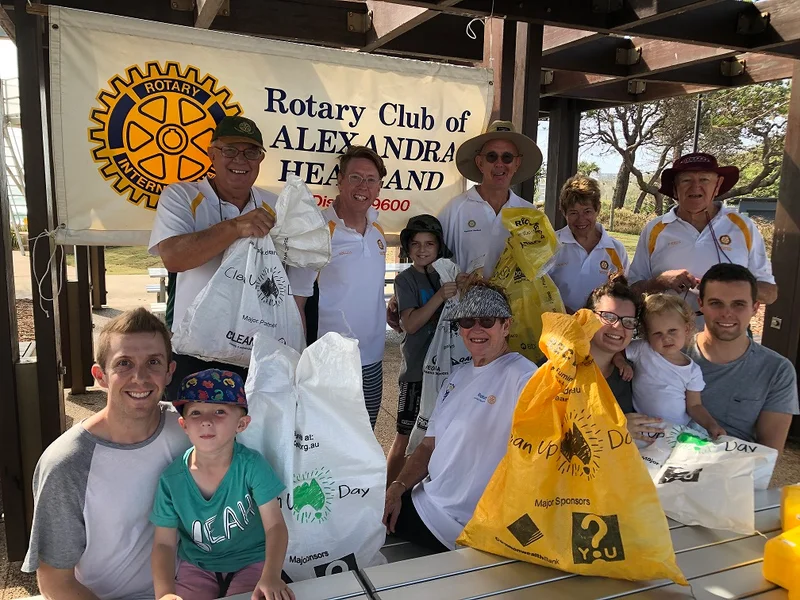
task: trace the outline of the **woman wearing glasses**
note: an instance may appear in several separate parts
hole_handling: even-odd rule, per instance
[[[388,531],[415,543],[437,551],[454,549],[456,539],[472,516],[478,501],[507,448],[515,406],[520,393],[537,368],[533,363],[518,353],[510,351],[507,341],[511,315],[510,305],[502,291],[482,281],[477,281],[467,288],[449,318],[458,323],[460,334],[472,357],[472,363],[456,369],[442,386],[423,441],[406,461],[404,468],[386,490],[384,521]]]
[[[602,322],[602,326],[595,334],[591,342],[591,355],[606,380],[620,407],[627,418],[628,429],[632,437],[637,440],[650,441],[645,433],[658,433],[663,430],[658,426],[662,419],[634,413],[632,383],[623,379],[620,371],[612,364],[615,354],[623,352],[630,344],[638,324],[637,316],[641,299],[630,290],[624,275],[614,275],[608,282],[592,291],[587,301],[586,308],[593,311]]]
[[[338,194],[333,204],[324,210],[331,233],[331,262],[320,271],[318,279],[319,297],[317,338],[332,331],[358,340],[361,355],[363,392],[372,428],[376,423],[382,398],[383,380],[382,363],[384,352],[386,313],[384,293],[386,241],[382,228],[377,224],[378,212],[372,205],[378,194],[387,171],[380,156],[365,146],[351,146],[339,159]]]

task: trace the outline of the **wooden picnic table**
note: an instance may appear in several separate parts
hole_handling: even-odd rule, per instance
[[[597,577],[586,577],[493,555],[468,548],[388,564],[292,584],[297,600],[360,598],[376,600],[425,600],[499,598],[503,600],[520,600],[532,598],[581,600],[618,598],[670,600],[695,597],[699,600],[739,598],[757,598],[761,600],[787,600],[786,592],[763,579],[761,568],[765,541],[780,533],[780,489],[755,492],[755,528],[764,535],[743,535],[727,531],[685,526],[670,519],[670,531],[679,567],[690,582],[691,588],[677,585],[665,580],[635,582]],[[250,595],[238,595],[235,600],[247,600]]]

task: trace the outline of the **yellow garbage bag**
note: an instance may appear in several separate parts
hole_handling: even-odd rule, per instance
[[[546,271],[554,260],[558,245],[556,234],[545,214],[533,207],[503,209],[501,215],[502,222],[511,234],[490,281],[503,289],[508,297],[513,316],[509,337],[509,347],[535,363],[544,357],[538,346],[542,328],[541,315],[546,312],[564,312],[564,306],[558,289]]]
[[[541,347],[549,359],[532,377],[521,394],[515,412],[507,450],[457,543],[512,558],[580,574],[639,580],[666,578],[684,585],[688,584],[676,563],[667,522],[649,474],[626,428],[626,421],[612,393],[590,355],[590,340],[601,324],[595,315],[586,309],[572,315],[544,314]]]

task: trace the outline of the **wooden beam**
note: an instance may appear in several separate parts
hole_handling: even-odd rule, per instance
[[[571,71],[561,71],[557,70],[553,72],[553,80],[551,84],[541,86],[541,96],[545,97],[554,96],[567,93],[572,91],[618,80],[615,76],[605,75],[598,75],[590,73],[582,73]]]
[[[540,81],[543,35],[543,26],[535,24],[517,23],[517,38],[514,99],[513,121],[521,132],[536,141],[537,140],[540,108]],[[520,190],[520,196],[532,203],[534,197],[534,178],[521,183]]]
[[[441,14],[440,12],[412,6],[400,5],[378,0],[366,0],[367,11],[371,16],[371,25],[366,34],[366,44],[360,51],[371,52],[433,18]],[[440,6],[452,6],[457,4],[460,0],[443,0]]]
[[[560,210],[558,201],[560,190],[566,180],[577,172],[580,123],[580,111],[575,100],[563,98],[554,99],[554,104],[549,115],[549,132],[547,166],[545,193],[545,212],[556,230],[566,225],[564,217]]]
[[[196,16],[194,25],[198,28],[208,29],[218,14],[225,0],[196,0]]]
[[[639,24],[629,29],[633,34],[653,38],[689,41],[693,43],[731,48],[740,51],[767,51],[782,54],[781,48],[800,39],[800,9],[795,1],[777,0],[762,0],[754,3],[729,1],[711,5],[686,14],[681,14],[651,23]],[[768,14],[768,21],[761,32],[758,26],[762,14]]]
[[[604,35],[590,31],[552,26],[544,26],[542,52],[543,56],[597,39]]]
[[[16,43],[16,39],[14,23],[5,8],[0,5],[0,26],[12,42]]]
[[[24,476],[22,453],[21,428],[17,390],[16,366],[19,361],[19,348],[11,236],[4,233],[0,239],[0,279],[4,284],[0,297],[0,379],[4,384],[4,391],[0,398],[0,482],[6,529],[5,535],[8,558],[12,561],[21,560],[24,556],[28,541],[26,524],[25,491],[30,484]],[[0,231],[11,232],[10,213],[10,204],[6,182],[5,157],[3,153],[0,157]],[[0,94],[0,123],[4,120],[3,99]]]
[[[645,91],[639,94],[633,94],[628,91],[628,81],[614,81],[610,83],[570,91],[562,94],[558,97],[586,100],[609,102],[620,104],[647,102],[663,98],[685,95],[690,95],[717,89],[721,86],[707,85],[695,85],[675,83],[664,83],[656,81],[647,81]]]
[[[25,169],[25,188],[30,239],[54,229],[55,221],[51,172],[51,156],[48,131],[48,109],[45,98],[46,67],[43,45],[46,30],[44,20],[26,12],[27,0],[15,0],[15,18],[20,95],[22,140]],[[57,297],[58,268],[49,260],[55,244],[47,236],[38,245],[31,244],[30,258],[32,271],[41,279],[40,286],[33,286],[34,325],[36,338],[37,366],[37,379],[39,396],[41,441],[46,447],[61,434],[64,423],[64,402],[62,382],[59,325],[59,304],[40,299]],[[47,312],[41,308],[40,303],[47,308]]]
[[[800,203],[797,198],[797,190],[800,185],[800,86],[793,86],[790,102],[779,189],[772,254],[772,266],[779,292],[776,302],[766,308],[762,344],[788,358],[796,367],[800,362],[800,312],[796,309],[800,293],[800,265],[796,258],[800,252]],[[800,63],[794,63],[793,82],[800,82]]]
[[[465,31],[469,18],[446,14],[442,14],[419,24],[412,29],[377,48],[376,52],[420,58],[453,61],[464,64],[473,64],[483,60],[483,36],[482,25],[475,26],[475,31],[478,37],[477,41],[467,37]]]

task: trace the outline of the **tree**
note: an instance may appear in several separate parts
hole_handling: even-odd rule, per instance
[[[791,83],[783,81],[721,90],[704,96],[699,150],[714,154],[721,163],[737,165],[741,171],[740,183],[721,197],[727,198],[750,194],[759,195],[775,189],[780,172]],[[623,206],[629,178],[633,176],[641,192],[636,200],[635,213],[641,210],[648,195],[653,195],[656,214],[662,214],[665,207],[663,195],[658,192],[661,173],[668,163],[675,160],[689,149],[693,134],[696,97],[678,97],[645,104],[590,111],[584,118],[581,141],[608,151],[616,151],[622,158],[613,201],[615,208]],[[653,160],[646,174],[636,163],[646,149]]]
[[[635,167],[636,154],[644,145],[652,144],[665,117],[662,108],[663,100],[653,103],[621,106],[612,108],[589,111],[586,115],[581,132],[581,141],[591,146],[597,145],[618,152],[623,158],[617,177],[612,204],[614,208],[623,208],[631,173]]]
[[[587,177],[591,177],[600,172],[600,168],[595,161],[580,161],[578,164],[577,172]]]

